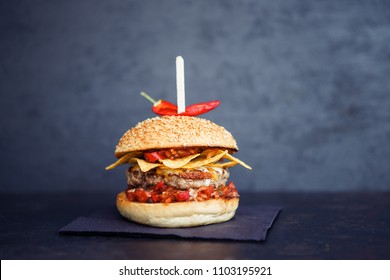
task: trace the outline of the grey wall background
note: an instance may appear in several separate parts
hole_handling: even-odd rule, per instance
[[[237,139],[240,149],[238,156],[253,167],[253,172],[239,167],[233,168],[231,177],[242,190],[311,190],[315,191],[390,190],[390,1],[344,1],[340,0],[320,1],[303,0],[289,1],[244,0],[240,1],[124,0],[105,1],[89,0],[20,1],[0,1],[0,125],[1,129],[0,152],[1,191],[16,191],[121,190],[125,187],[124,166],[107,173],[103,168],[114,160],[113,151],[118,139],[128,128],[153,115],[148,102],[138,95],[143,89],[155,97],[176,101],[175,56],[183,55],[186,65],[187,104],[215,99],[223,100],[220,107],[205,117],[225,126]]]

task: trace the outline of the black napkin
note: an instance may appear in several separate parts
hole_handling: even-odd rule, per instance
[[[102,235],[140,237],[160,237],[204,239],[236,240],[245,241],[261,241],[266,239],[267,232],[281,209],[280,207],[274,206],[240,206],[238,209],[234,218],[229,221],[222,223],[196,227],[186,228],[158,228],[146,226],[131,222],[122,217],[114,207],[96,213],[88,217],[80,217],[59,230],[60,234],[87,235]]]

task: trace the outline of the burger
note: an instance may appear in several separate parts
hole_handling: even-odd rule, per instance
[[[144,120],[123,134],[116,147],[115,156],[119,159],[105,169],[109,170],[123,164],[129,164],[126,171],[127,189],[118,194],[116,200],[116,206],[121,215],[129,220],[146,225],[158,227],[191,227],[223,222],[230,220],[234,216],[239,203],[239,194],[233,182],[229,182],[229,168],[238,164],[250,169],[252,168],[231,154],[238,151],[237,143],[232,134],[223,127],[203,118],[188,116],[163,116]]]

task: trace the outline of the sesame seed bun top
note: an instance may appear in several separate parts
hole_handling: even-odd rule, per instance
[[[195,117],[183,116],[164,116],[147,119],[139,123],[134,127],[128,130],[121,138],[116,146],[115,155],[118,158],[129,152],[138,151],[142,151],[154,149],[176,148],[195,147],[214,147],[230,149],[236,151],[238,150],[237,144],[231,133],[226,130],[225,128],[205,119]]]

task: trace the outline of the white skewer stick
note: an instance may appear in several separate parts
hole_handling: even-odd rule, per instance
[[[184,61],[182,56],[177,56],[176,59],[176,75],[177,95],[178,114],[185,112],[185,88],[184,67]]]

